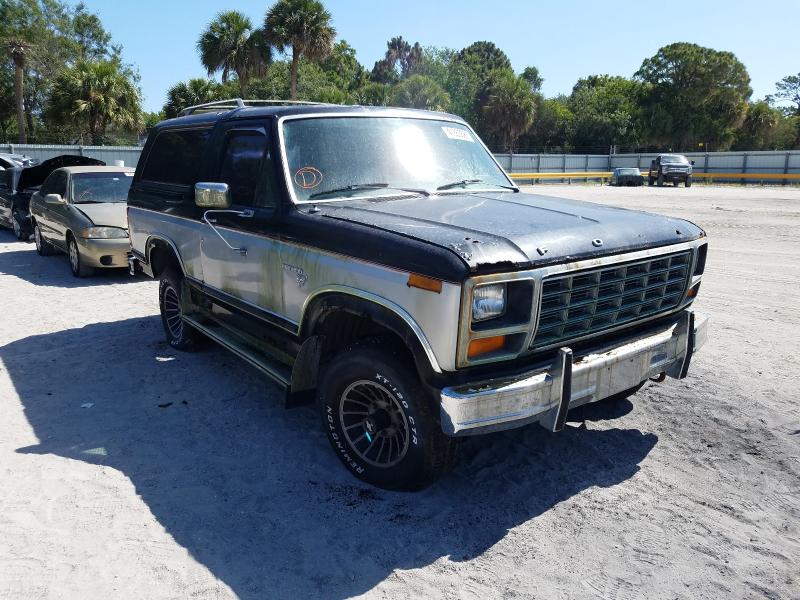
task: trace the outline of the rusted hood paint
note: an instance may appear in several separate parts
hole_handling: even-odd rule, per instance
[[[319,205],[323,216],[371,226],[437,245],[456,253],[472,271],[484,271],[499,268],[540,266],[564,261],[644,249],[693,240],[705,234],[701,229],[688,221],[641,212],[585,202],[524,193],[473,193],[409,198],[347,200]]]

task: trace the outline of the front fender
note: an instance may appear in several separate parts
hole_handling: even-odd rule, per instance
[[[376,323],[388,329],[400,337],[411,351],[419,371],[423,373],[430,371],[443,373],[430,343],[421,327],[405,309],[386,298],[361,290],[344,286],[330,286],[316,291],[305,300],[300,325],[300,338],[304,339],[313,334],[317,326],[331,310],[340,310],[356,315],[366,316]]]

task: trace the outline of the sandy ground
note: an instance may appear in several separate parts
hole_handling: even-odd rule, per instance
[[[553,185],[534,188],[542,193],[609,203],[689,218],[708,230],[711,246],[706,277],[696,306],[713,314],[712,334],[685,381],[650,385],[617,408],[591,407],[586,427],[550,434],[537,426],[467,441],[457,470],[429,489],[417,494],[389,493],[362,486],[346,473],[330,450],[312,409],[283,410],[275,388],[231,355],[216,347],[197,354],[178,354],[164,344],[157,311],[155,282],[114,273],[79,281],[70,276],[65,257],[37,257],[32,244],[16,242],[7,231],[0,234],[0,598],[338,598],[363,595],[372,598],[800,598],[800,404],[797,395],[799,353],[800,191],[769,188],[620,189]]]

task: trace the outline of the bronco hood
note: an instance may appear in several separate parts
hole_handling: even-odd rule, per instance
[[[372,226],[445,247],[456,253],[473,270],[497,267],[525,267],[644,249],[693,240],[705,234],[700,228],[688,221],[597,204],[532,194],[493,192],[406,198],[345,200],[317,205],[321,214],[328,217]]]
[[[72,204],[74,208],[82,213],[91,220],[94,225],[99,226],[108,226],[128,229],[127,216],[127,204],[124,202],[108,202],[106,203],[92,203]]]

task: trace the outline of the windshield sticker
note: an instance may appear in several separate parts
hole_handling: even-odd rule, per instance
[[[297,170],[294,175],[294,180],[295,184],[303,189],[313,189],[320,185],[323,179],[323,175],[317,168],[310,166],[306,166]]]
[[[474,141],[471,135],[468,131],[454,127],[442,126],[442,130],[448,138],[463,141],[474,142]]]
[[[134,173],[130,172],[125,172],[124,175],[128,177],[133,177]]]

